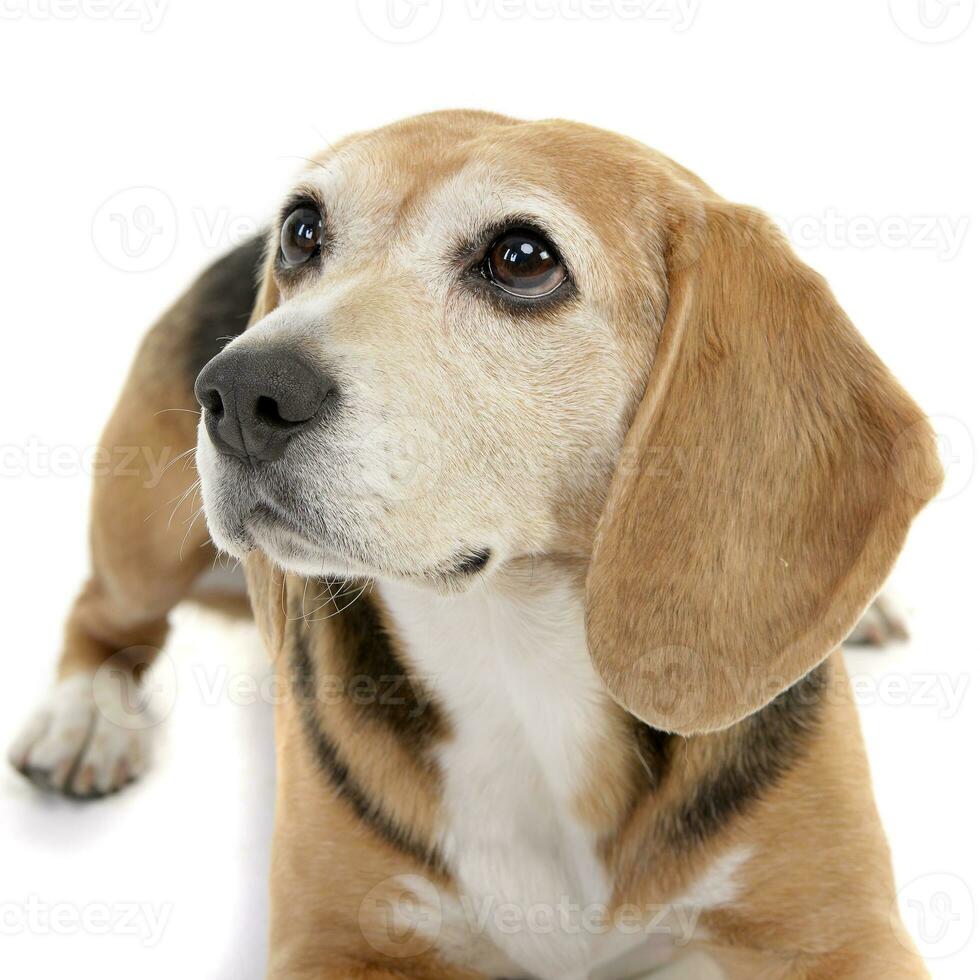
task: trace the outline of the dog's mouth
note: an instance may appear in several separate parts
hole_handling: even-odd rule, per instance
[[[492,550],[486,547],[461,549],[442,562],[414,567],[399,566],[376,558],[355,542],[330,535],[326,542],[321,538],[316,539],[296,526],[295,521],[260,503],[245,522],[246,529],[250,534],[254,545],[285,567],[304,574],[338,574],[351,577],[376,577],[423,581],[451,588],[460,587],[479,576],[491,564]]]
[[[285,569],[311,576],[335,575],[350,577],[386,578],[426,582],[450,591],[464,589],[493,565],[493,550],[486,546],[463,546],[453,551],[445,560],[416,566],[398,564],[377,556],[348,530],[326,526],[323,521],[306,517],[300,511],[262,494],[259,499],[238,502],[233,515],[221,507],[222,513],[214,514],[208,509],[208,521],[214,535],[223,548],[241,557],[253,550],[260,550]]]

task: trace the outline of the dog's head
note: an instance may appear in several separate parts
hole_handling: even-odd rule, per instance
[[[204,368],[196,388],[204,409],[197,452],[208,523],[217,544],[240,556],[257,547],[282,567],[302,574],[401,577],[459,590],[526,556],[549,555],[588,562],[587,619],[593,662],[612,694],[631,712],[659,728],[684,732],[712,730],[743,718],[810,669],[840,642],[885,578],[913,517],[941,480],[929,430],[920,413],[856,333],[819,277],[801,263],[760,213],[722,201],[693,175],[636,142],[567,122],[523,123],[479,112],[432,114],[345,140],[314,161],[287,198],[271,240],[252,326]]]

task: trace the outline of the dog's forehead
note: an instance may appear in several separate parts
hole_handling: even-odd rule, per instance
[[[304,177],[316,183],[331,209],[397,219],[400,223],[431,218],[433,211],[456,218],[469,208],[478,210],[480,218],[507,217],[506,213],[555,209],[567,216],[573,212],[597,228],[625,220],[630,214],[615,178],[621,174],[623,159],[637,152],[634,143],[590,127],[561,121],[522,122],[486,113],[445,113],[430,114],[348,138],[319,155]]]
[[[321,153],[304,175],[304,180],[315,185],[326,204],[329,219],[362,241],[402,241],[409,237],[427,245],[442,231],[461,237],[511,217],[536,218],[559,238],[569,259],[576,250],[586,259],[598,240],[609,256],[630,254],[628,261],[636,265],[637,188],[624,179],[645,167],[650,151],[627,139],[585,125],[560,121],[522,122],[490,114],[445,112],[427,115],[348,138]]]

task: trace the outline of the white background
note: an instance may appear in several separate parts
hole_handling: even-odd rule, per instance
[[[804,258],[828,277],[852,319],[937,423],[949,474],[946,493],[917,522],[895,579],[913,609],[911,644],[849,658],[863,685],[863,718],[880,807],[892,844],[903,909],[938,979],[980,976],[980,936],[973,935],[980,884],[977,807],[978,479],[973,469],[978,425],[977,271],[980,254],[977,124],[980,24],[971,0],[943,7],[937,0],[825,0],[821,3],[611,0],[471,0],[423,1],[402,29],[388,19],[386,0],[272,3],[127,0],[0,0],[0,75],[3,109],[0,251],[3,305],[0,519],[4,670],[0,683],[0,741],[6,742],[50,680],[64,611],[86,568],[87,449],[93,446],[142,331],[199,269],[267,216],[301,157],[348,132],[435,107],[482,107],[527,117],[566,116],[628,133],[674,156],[730,198],[757,204],[784,222]],[[273,784],[271,710],[266,704],[238,705],[229,691],[235,674],[265,669],[254,632],[189,609],[179,613],[170,651],[178,674],[178,696],[153,774],[117,798],[87,806],[43,797],[5,767],[0,777],[0,972],[5,977],[259,978],[264,954],[265,876]],[[30,905],[83,911],[136,902],[167,918],[161,939],[24,921]],[[120,227],[106,217],[148,205],[155,234],[142,258],[121,251]],[[404,0],[392,0],[396,16],[413,14]]]

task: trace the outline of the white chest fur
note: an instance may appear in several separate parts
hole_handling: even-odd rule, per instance
[[[532,977],[574,979],[595,956],[595,935],[575,921],[582,911],[609,903],[610,884],[597,857],[595,836],[576,814],[576,801],[601,758],[600,746],[609,722],[604,693],[588,658],[581,603],[569,581],[549,577],[548,584],[526,591],[477,587],[465,596],[446,598],[408,586],[387,584],[379,587],[415,670],[423,677],[452,724],[453,736],[441,749],[446,821],[443,848],[461,889],[461,924],[473,934],[473,950],[491,940],[507,959]]]
[[[445,818],[442,850],[455,875],[460,897],[439,895],[434,941],[448,959],[492,976],[531,977],[540,980],[615,980],[637,976],[675,957],[695,935],[704,936],[697,922],[701,912],[737,901],[741,866],[752,856],[745,847],[722,853],[670,903],[671,914],[684,921],[665,932],[657,923],[663,907],[644,909],[651,916],[641,932],[602,931],[598,917],[609,908],[612,888],[596,851],[596,836],[579,816],[578,801],[606,757],[605,741],[612,736],[608,697],[591,665],[586,644],[582,595],[569,580],[551,570],[531,587],[482,586],[461,597],[444,598],[408,585],[382,584],[378,587],[411,663],[452,723],[452,736],[440,747]]]

